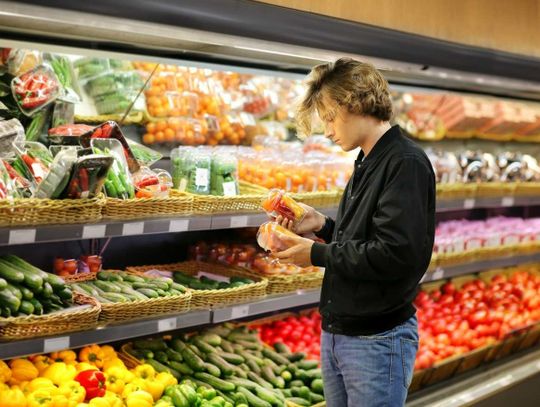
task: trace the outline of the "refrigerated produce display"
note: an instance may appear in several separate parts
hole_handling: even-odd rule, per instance
[[[302,80],[311,65],[291,70],[238,57],[234,60],[167,57],[134,41],[127,55],[125,48],[95,51],[89,46],[57,46],[44,38],[20,41],[0,33],[0,407],[42,406],[272,407],[325,406],[320,360],[321,316],[317,309],[325,269],[282,264],[270,252],[287,248],[280,236],[293,233],[273,222],[278,215],[299,224],[307,213],[301,202],[334,217],[359,151],[345,153],[324,136],[319,122],[310,138],[298,137],[294,121],[295,103],[304,90]],[[479,85],[472,90],[449,83],[430,87],[413,75],[397,84],[389,71],[395,123],[426,150],[437,180],[437,225],[433,255],[416,297],[420,339],[407,405],[468,405],[540,374],[540,95],[516,96]]]

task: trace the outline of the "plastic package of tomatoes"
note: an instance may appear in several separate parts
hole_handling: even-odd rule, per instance
[[[289,248],[289,247],[280,236],[287,236],[296,237],[297,235],[285,228],[278,224],[274,222],[267,222],[261,225],[257,233],[257,242],[262,249],[273,252],[285,250]]]
[[[292,220],[295,225],[301,222],[304,218],[306,214],[306,210],[301,206],[292,198],[288,194],[281,190],[273,189],[269,193],[266,199],[261,204],[263,208],[268,214],[269,216],[276,217],[281,216],[289,220]]]
[[[27,116],[31,116],[36,112],[40,110],[58,98],[61,94],[61,86],[53,70],[46,65],[40,65],[35,68],[19,76],[12,79],[11,86],[13,96],[22,112]]]

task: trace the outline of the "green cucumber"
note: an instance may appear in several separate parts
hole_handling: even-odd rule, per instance
[[[7,281],[5,279],[1,278],[0,279],[0,290],[5,289],[7,286]]]
[[[240,393],[245,395],[248,401],[249,405],[249,406],[256,407],[272,407],[272,404],[260,398],[247,389],[243,387],[238,387],[237,391]]]
[[[35,298],[32,298],[30,301],[34,307],[34,314],[37,315],[42,315],[43,313],[43,307],[41,303]]]
[[[255,281],[251,279],[243,277],[233,276],[230,279],[230,283],[235,283],[240,282],[244,284],[253,284]]]
[[[179,362],[183,362],[183,358],[181,354],[170,347],[168,346],[166,350],[165,351],[167,355],[169,360],[172,361]]]
[[[222,342],[222,338],[215,334],[206,333],[199,337],[201,341],[203,341],[212,346],[220,346]]]
[[[149,298],[158,298],[159,296],[159,295],[155,290],[148,288],[138,288],[137,291],[142,294]]]
[[[311,384],[311,390],[316,393],[321,394],[325,393],[324,392],[323,380],[321,379],[314,379]]]
[[[267,348],[263,348],[262,352],[264,356],[270,359],[278,365],[284,365],[286,366],[289,362],[289,360],[284,356],[273,351],[273,350]]]
[[[275,344],[274,342],[274,347],[275,351],[279,353],[279,354],[283,354],[285,357],[287,354],[291,354],[291,352],[289,348],[285,344],[280,342],[276,342]]]
[[[207,356],[209,362],[218,367],[225,377],[226,376],[230,376],[232,375],[234,370],[235,370],[233,366],[231,365],[220,356],[216,353],[212,353]]]
[[[146,363],[150,365],[158,372],[167,372],[173,375],[177,380],[181,377],[179,373],[173,369],[172,369],[153,359],[146,359],[145,362]]]
[[[209,384],[217,390],[220,390],[226,392],[231,392],[235,390],[236,386],[232,383],[213,376],[207,373],[201,372],[195,372],[194,377]]]
[[[164,351],[168,348],[167,347],[166,343],[160,338],[156,338],[158,339],[142,339],[133,341],[133,347],[137,349],[148,350],[150,350],[154,352],[159,351]]]
[[[195,390],[190,386],[186,384],[181,384],[178,386],[181,391],[185,397],[188,401],[189,405],[192,406],[196,405],[197,401],[197,394]]]
[[[313,404],[317,404],[322,402],[326,400],[325,399],[323,395],[315,393],[312,392],[310,395],[311,403]]]
[[[181,351],[181,353],[185,361],[194,371],[198,372],[202,372],[205,368],[205,363],[189,346],[185,346]]]
[[[300,380],[296,379],[289,383],[289,387],[291,388],[296,387],[300,387],[304,386],[304,382]]]
[[[231,377],[226,380],[234,384],[238,387],[240,386],[245,388],[251,391],[255,391],[258,387],[262,387],[259,384],[250,380],[235,377]]]
[[[221,371],[220,368],[211,363],[206,363],[205,361],[204,367],[207,372],[213,376],[218,377],[218,379],[221,375]]]
[[[121,287],[117,285],[113,283],[115,282],[109,281],[93,280],[92,283],[97,287],[103,291],[105,292],[120,293],[122,292]]]
[[[279,399],[274,392],[268,389],[258,386],[255,391],[257,396],[262,400],[266,401],[272,405],[283,405],[283,404]]]
[[[297,362],[296,365],[299,369],[306,370],[306,371],[309,370],[318,368],[319,364],[319,362],[315,360],[305,360],[303,361]]]
[[[168,360],[167,354],[163,351],[156,351],[154,357],[154,359],[163,364],[167,364]]]
[[[99,271],[96,276],[98,280],[114,282],[119,282],[123,281],[123,278],[118,274],[120,273],[115,272]]]
[[[26,300],[22,300],[18,311],[20,312],[18,313],[23,313],[27,315],[30,315],[34,313],[34,308],[33,304],[29,301]]]
[[[56,294],[63,300],[71,300],[73,297],[73,293],[71,289],[69,287],[65,286],[63,289],[59,290],[56,291]]]
[[[224,352],[220,352],[219,355],[226,361],[231,364],[235,365],[239,365],[245,362],[245,359],[240,355],[234,354],[236,353]]]
[[[20,290],[12,284],[8,283],[8,286],[5,288],[8,290],[15,296],[20,300],[24,299],[23,298],[23,296],[21,290]]]
[[[175,361],[169,361],[168,365],[172,368],[177,371],[183,375],[192,375],[194,372],[187,363],[183,363]]]
[[[297,352],[287,355],[286,356],[288,360],[292,363],[294,363],[302,360],[306,358],[306,354],[302,352]]]
[[[108,292],[104,292],[99,296],[113,302],[118,303],[130,302],[131,300],[124,295],[123,295],[119,293]]]
[[[0,290],[0,305],[10,310],[11,314],[15,314],[18,310],[21,304],[21,300],[14,295],[7,287],[6,289],[2,290]]]
[[[322,379],[322,372],[320,368],[315,368],[317,369],[313,369],[306,371],[306,375],[307,379],[311,380],[316,379]]]
[[[25,277],[24,273],[16,269],[9,263],[0,259],[0,277],[10,282],[16,283],[20,283],[24,281]]]
[[[171,345],[173,349],[181,354],[181,351],[186,348],[186,345],[181,339],[177,338],[176,338],[171,341]],[[183,358],[183,355],[182,356]]]
[[[15,289],[16,288],[21,292],[23,301],[24,300],[31,300],[33,297],[34,299],[34,293],[29,289],[21,285],[14,285]]]
[[[193,344],[202,352],[208,354],[217,352],[217,350],[211,345],[199,337],[197,337],[193,339]]]
[[[313,404],[312,403],[302,398],[296,397],[291,397],[287,398],[287,400],[288,402],[293,403],[299,406],[304,407],[309,407]]]
[[[249,372],[248,371],[247,376],[251,381],[258,383],[261,386],[269,389],[273,389],[274,387],[273,385],[257,375],[253,372]]]
[[[251,359],[250,359],[246,361],[246,363],[251,371],[259,375],[261,374],[261,369],[259,365],[254,361]]]
[[[141,277],[139,276],[126,273],[122,275],[122,279],[127,282],[134,283],[143,283],[146,281]]]
[[[186,288],[184,285],[174,282],[173,282],[170,287],[170,289],[178,291],[182,293],[184,293],[186,292]]]

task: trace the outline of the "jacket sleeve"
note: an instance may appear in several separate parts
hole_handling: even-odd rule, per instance
[[[326,244],[314,243],[311,253],[312,265],[326,267],[350,280],[393,280],[398,279],[409,270],[413,269],[425,261],[426,245],[431,243],[428,232],[429,213],[433,214],[433,208],[428,207],[435,204],[433,196],[430,204],[430,194],[434,196],[435,183],[432,171],[418,156],[403,156],[389,171],[387,181],[381,194],[373,219],[373,239],[368,241],[350,240]]]
[[[335,221],[329,217],[327,215],[325,218],[325,223],[323,227],[320,231],[315,233],[316,236],[322,239],[327,243],[332,241],[332,238],[335,226]]]

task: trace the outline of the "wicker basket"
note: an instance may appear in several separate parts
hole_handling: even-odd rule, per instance
[[[37,225],[66,224],[90,223],[99,221],[101,219],[102,209],[105,203],[105,198],[101,195],[91,199],[69,199],[61,200],[29,198],[25,198],[10,200],[4,199],[0,200],[0,227],[26,226]]]
[[[247,270],[247,272],[251,278],[254,278],[263,276],[268,279],[267,293],[272,295],[290,293],[299,290],[313,289],[321,287],[324,276],[324,271],[307,272],[288,275],[283,274],[273,275],[264,275],[252,270]]]
[[[166,297],[153,298],[145,300],[138,300],[121,303],[101,303],[101,312],[99,316],[99,321],[106,324],[114,322],[119,322],[140,319],[160,315],[185,313],[190,310],[191,293],[189,289],[185,294]],[[70,283],[94,280],[96,277],[96,273],[81,273],[65,278],[66,282]]]
[[[262,187],[242,181],[239,185],[240,189],[240,195],[226,197],[222,196],[204,195],[191,195],[193,198],[193,214],[208,214],[238,212],[261,212],[261,202],[267,194],[268,190]]]
[[[515,196],[536,196],[540,195],[540,182],[519,182],[514,185],[516,185],[515,192],[514,191]]]
[[[78,293],[74,293],[74,303],[80,305],[89,305],[92,307],[79,310],[67,311],[63,313],[59,312],[39,316],[35,315],[20,317],[0,318],[0,337],[5,340],[14,340],[44,336],[61,334],[92,329],[97,326],[98,318],[100,311],[100,304],[93,298]]]
[[[437,184],[436,189],[437,195],[437,199],[447,200],[458,199],[471,198],[475,198],[477,193],[478,185],[474,183],[464,184],[466,183],[456,183],[452,184]]]
[[[103,115],[87,116],[75,115],[75,123],[87,123],[98,124],[103,123],[107,121],[114,121],[119,122],[123,119],[123,114],[116,114],[112,115]],[[129,115],[123,120],[122,125],[139,124],[143,122],[144,117],[143,112],[136,112]]]
[[[132,348],[132,344],[130,343],[124,343],[121,347],[119,352],[117,353],[119,358],[123,361],[126,366],[127,367],[131,369],[134,368],[139,365],[143,363],[129,352]]]
[[[515,183],[493,182],[479,183],[478,186],[477,197],[502,197],[513,196],[515,193],[517,185]]]
[[[128,271],[139,273],[154,269],[166,271],[180,271],[185,274],[191,275],[195,275],[200,272],[212,273],[227,277],[237,276],[251,278],[257,282],[245,285],[238,287],[224,289],[202,290],[192,290],[191,309],[205,309],[228,304],[243,303],[256,299],[263,298],[266,294],[268,280],[257,275],[255,276],[240,268],[194,261],[186,261],[188,262],[159,265],[154,265],[135,267],[127,267]]]
[[[341,190],[332,190],[330,191],[321,191],[305,193],[292,193],[290,194],[292,198],[307,205],[317,208],[326,207],[337,206],[340,202],[343,191]]]
[[[171,196],[163,198],[138,198],[125,200],[113,198],[107,198],[103,213],[104,219],[123,220],[127,220],[158,217],[183,216],[190,216],[193,212],[193,197],[189,195],[180,193],[171,193]]]

